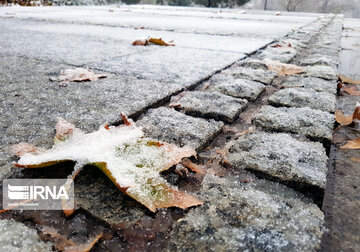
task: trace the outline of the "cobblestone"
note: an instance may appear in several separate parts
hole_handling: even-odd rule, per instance
[[[337,91],[337,84],[336,80],[332,80],[332,81],[321,79],[322,78],[309,77],[303,78],[305,77],[289,76],[285,81],[281,83],[281,86],[287,88],[311,88],[319,92],[327,92],[335,95]]]

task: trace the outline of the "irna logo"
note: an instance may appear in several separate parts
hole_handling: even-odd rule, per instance
[[[8,185],[8,198],[14,200],[40,199],[46,199],[46,200],[50,198],[53,199],[69,199],[69,197],[66,191],[65,186],[60,186],[59,188],[56,186],[52,186],[52,188],[49,186],[13,186],[9,184]]]

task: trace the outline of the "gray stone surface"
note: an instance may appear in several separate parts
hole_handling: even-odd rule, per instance
[[[49,76],[58,75],[61,70],[70,66],[60,64],[56,65],[36,60],[9,56],[2,56],[0,60],[0,85],[1,89],[0,96],[1,103],[0,110],[2,117],[0,121],[1,147],[25,141],[48,148],[52,145],[54,128],[58,117],[63,117],[86,131],[92,131],[98,128],[100,124],[119,120],[120,111],[130,116],[139,114],[139,113],[163,100],[170,100],[170,96],[183,88],[179,85],[174,84],[170,85],[155,81],[143,80],[131,77],[109,74],[108,78],[94,82],[70,83],[64,84],[49,81]],[[66,85],[61,87],[58,85]]]
[[[231,123],[236,120],[241,111],[245,109],[247,105],[247,100],[236,98],[222,94],[218,92],[212,92],[194,91],[192,92],[187,92],[174,99],[176,100],[173,104],[174,107],[180,109],[188,115],[197,116],[219,120],[229,123]]]
[[[223,73],[230,74],[231,74],[237,79],[247,79],[249,80],[261,82],[265,84],[271,84],[273,80],[277,75],[276,72],[261,69],[257,69],[246,67],[240,67],[236,66],[230,68],[223,71]]]
[[[278,60],[283,63],[290,63],[295,56],[296,56],[297,52],[294,48],[290,47],[274,47],[268,46],[267,48],[262,51],[259,55],[259,56],[261,59],[265,59],[267,58],[273,60]]]
[[[245,98],[254,102],[265,89],[265,87],[262,83],[245,79],[236,79],[230,75],[220,74],[216,74],[209,80],[210,84],[206,91],[218,92],[235,97],[241,98]]]
[[[173,229],[169,236],[168,251],[314,251],[320,248],[320,242],[323,231],[323,212],[306,197],[282,185],[264,180],[257,180],[252,183],[241,183],[237,176],[220,178],[209,174],[204,178],[200,194],[205,205],[190,210],[185,217],[180,219],[174,224]]]
[[[269,98],[269,103],[272,105],[278,106],[303,107],[308,107],[324,111],[333,112],[335,111],[335,106],[336,98],[334,94],[323,92],[317,92],[316,90],[309,88],[286,88],[278,91],[272,94]]]
[[[256,114],[255,122],[257,125],[269,130],[290,132],[304,135],[311,138],[323,140],[331,140],[334,124],[334,116],[330,113],[312,109],[306,107],[304,108],[284,108],[286,107],[277,108],[270,106],[263,106],[257,115]]]
[[[227,159],[232,166],[238,169],[246,169],[261,172],[274,178],[285,182],[295,184],[299,187],[311,185],[325,190],[327,167],[327,156],[324,148],[321,143],[313,142],[303,142],[296,139],[287,134],[281,133],[274,134],[264,133],[250,133],[240,137],[231,145]]]
[[[76,206],[81,208],[110,225],[125,228],[131,227],[145,215],[147,210],[139,203],[129,197],[122,192],[96,167],[85,167],[84,171],[82,171],[75,181],[75,198]]]
[[[159,108],[149,110],[140,120],[136,122],[137,125],[143,128],[144,132],[149,136],[154,138],[176,144],[180,146],[189,145],[198,150],[204,147],[220,132],[224,124],[213,120],[207,120],[199,118],[195,118],[165,107],[161,107]]]
[[[329,80],[337,80],[338,78],[338,71],[334,67],[328,66],[319,65],[315,65],[313,66],[308,66],[304,68],[305,73],[303,75],[306,77],[315,77],[324,79]]]
[[[51,245],[46,243],[42,241],[38,235],[36,230],[25,226],[24,224],[10,220],[0,220],[0,233],[1,231],[0,240],[0,251],[17,252],[32,252],[53,251]]]
[[[314,54],[316,55],[312,55],[304,59],[300,60],[300,65],[303,66],[324,65],[325,66],[327,66],[338,67],[339,63],[339,62],[327,56],[326,56],[319,54]]]
[[[327,92],[332,94],[336,94],[337,90],[337,81],[335,80],[331,80],[331,81],[313,77],[305,77],[307,78],[294,76],[289,76],[285,81],[281,83],[281,86],[288,88],[296,87],[301,88],[301,87],[306,88],[310,88],[314,89],[319,92]]]

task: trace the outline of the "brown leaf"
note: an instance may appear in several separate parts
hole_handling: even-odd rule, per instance
[[[352,157],[351,160],[356,162],[360,162],[360,158]]]
[[[75,82],[92,81],[96,81],[101,78],[106,78],[107,76],[108,75],[100,74],[96,74],[90,70],[89,69],[81,68],[76,68],[74,69],[69,69],[61,70],[60,75],[60,76],[56,78],[50,77],[52,78],[48,78],[52,81],[69,82]]]
[[[170,42],[168,43],[162,40],[162,38],[150,38],[148,39],[149,43],[151,43],[162,46],[174,46],[176,45]]]
[[[103,235],[102,232],[94,237],[90,238],[86,243],[82,244],[78,244],[73,246],[67,247],[64,250],[64,252],[87,252],[91,250],[91,249],[98,241]]]
[[[189,159],[188,158],[184,158],[181,163],[183,165],[193,171],[202,175],[205,175],[207,171],[206,171],[205,167],[202,166],[194,163]]]
[[[343,75],[339,75],[340,80],[345,83],[351,84],[360,85],[360,80],[355,80],[349,77]]]
[[[355,122],[355,120],[360,121],[360,105],[358,102],[355,108],[354,113],[351,115],[345,116],[341,110],[339,109],[335,111],[335,120],[340,124],[343,126],[349,125],[353,122]]]
[[[345,92],[351,95],[358,96],[360,96],[360,90],[356,87],[355,86],[351,87],[350,87],[345,86],[341,89]]]
[[[37,154],[38,153],[41,151],[39,148],[31,144],[24,142],[22,142],[18,144],[12,146],[11,149],[12,154],[17,156],[19,157],[27,153]]]
[[[360,149],[360,137],[358,138],[357,139],[348,141],[345,145],[340,147],[342,149]]]
[[[133,42],[132,43],[133,46],[147,46],[148,44],[148,40],[146,39],[142,39],[144,40],[136,40]]]
[[[144,29],[144,26],[139,26],[141,27],[136,27],[134,28],[135,30],[140,29]]]
[[[286,64],[279,62],[281,61],[276,61],[268,59],[266,59],[262,62],[264,62],[268,69],[268,70],[277,72],[278,76],[287,76],[297,74],[304,73],[304,72],[303,68],[295,65],[290,64]]]

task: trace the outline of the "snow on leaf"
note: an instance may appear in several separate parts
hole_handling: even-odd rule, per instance
[[[281,61],[276,60],[276,61],[268,59],[264,59],[263,61],[266,66],[267,66],[268,70],[277,72],[278,76],[287,76],[297,74],[304,73],[304,72],[303,68],[292,64],[287,64],[279,62]]]
[[[355,80],[349,77],[343,75],[339,75],[339,80],[340,78],[341,82],[351,84],[360,85],[360,80]]]
[[[349,141],[344,145],[339,148],[344,149],[360,149],[360,136],[359,138],[352,140]]]
[[[355,108],[354,113],[351,115],[345,116],[341,110],[339,109],[335,111],[335,119],[341,126],[345,126],[349,125],[354,122],[356,121],[360,121],[360,104],[358,103]]]
[[[96,81],[101,78],[105,78],[108,76],[106,75],[100,74],[96,74],[90,70],[89,69],[81,68],[76,68],[74,69],[69,69],[61,70],[60,72],[60,76],[56,78],[50,78],[51,81],[70,82],[75,82],[92,81]]]
[[[202,202],[192,195],[180,191],[175,187],[171,186],[165,179],[161,177],[160,172],[168,169],[172,166],[181,162],[182,158],[196,155],[195,149],[188,147],[180,147],[144,137],[141,129],[137,127],[131,120],[124,120],[130,125],[121,125],[117,127],[111,126],[106,127],[102,126],[98,130],[91,133],[84,133],[72,127],[71,123],[65,123],[63,119],[60,119],[58,124],[63,125],[64,128],[58,127],[56,128],[67,133],[65,138],[61,138],[62,141],[55,141],[52,148],[36,154],[28,153],[23,154],[14,166],[28,168],[38,168],[52,165],[57,163],[71,160],[76,162],[76,167],[88,164],[96,166],[103,171],[120,190],[144,205],[152,211],[157,211],[155,209],[175,206],[183,209],[197,205],[202,204]],[[74,170],[72,178],[78,173]],[[67,127],[73,131],[66,130],[66,125]],[[63,136],[57,131],[57,135]]]
[[[173,44],[173,41],[166,42],[161,39],[163,38],[149,38],[147,39],[134,40],[136,41],[132,42],[132,45],[137,46],[146,46],[152,44],[162,46],[175,46],[175,44]]]

